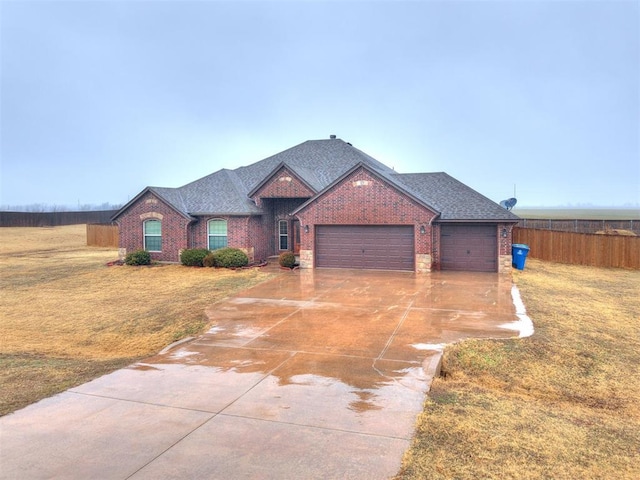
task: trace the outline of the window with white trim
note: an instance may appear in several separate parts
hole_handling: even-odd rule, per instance
[[[223,219],[213,219],[208,222],[208,246],[209,250],[214,250],[226,247],[228,246],[227,221]]]
[[[158,252],[162,251],[162,230],[161,221],[156,219],[151,219],[143,222],[144,246],[144,250],[152,252]]]
[[[279,232],[279,250],[288,250],[288,220],[280,220],[278,228]]]

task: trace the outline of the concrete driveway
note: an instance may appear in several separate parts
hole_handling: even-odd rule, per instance
[[[442,344],[470,337],[510,337],[526,334],[527,321],[514,305],[511,280],[495,274],[449,273],[417,274],[394,272],[319,270],[289,272],[211,307],[207,313],[214,326],[202,337],[167,349],[156,356],[0,418],[0,478],[191,479],[329,479],[381,479],[393,476],[399,469],[403,452],[409,447],[415,422],[440,359]]]

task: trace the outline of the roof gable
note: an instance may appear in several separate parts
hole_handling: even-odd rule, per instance
[[[388,176],[377,171],[365,164],[359,163],[346,172],[329,185],[315,196],[303,204],[291,214],[296,214],[304,210],[332,191],[337,186],[341,184],[352,175],[359,170],[364,170],[374,177],[393,188],[419,205],[437,214],[440,212],[437,209],[409,191]]]
[[[110,220],[114,221],[127,211],[132,206],[145,196],[146,194],[150,193],[157,197],[161,201],[167,205],[178,213],[186,218],[191,220],[192,218],[185,210],[180,208],[181,200],[179,196],[174,191],[175,189],[156,187],[147,187],[137,195],[120,209],[116,213]]]
[[[295,173],[295,169],[290,168],[285,164],[279,164],[270,175],[269,175],[251,191],[247,194],[250,198],[303,198],[313,196],[316,192],[299,174]]]

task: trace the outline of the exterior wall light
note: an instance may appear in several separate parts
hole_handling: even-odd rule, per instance
[[[305,225],[304,227],[304,231],[305,233],[309,233],[309,225]]]
[[[501,233],[501,237],[503,238],[507,238],[508,234],[507,228],[503,227]]]
[[[426,232],[425,226],[423,225],[421,225],[420,228],[420,234],[425,234]]]

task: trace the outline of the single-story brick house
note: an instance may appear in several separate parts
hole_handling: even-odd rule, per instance
[[[520,218],[443,172],[400,174],[344,141],[332,135],[330,139],[308,141],[250,165],[231,170],[223,169],[179,188],[147,187],[121,209],[112,219],[118,223],[120,232],[120,254],[143,248],[150,251],[154,260],[177,262],[181,251],[188,248],[216,248],[231,246],[244,250],[252,261],[259,261],[287,250],[299,255],[301,268],[340,268],[404,270],[420,272],[434,270],[506,271],[511,268],[511,229]]]

